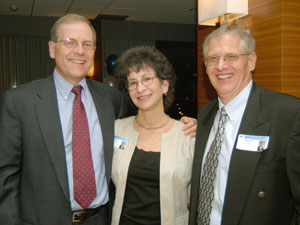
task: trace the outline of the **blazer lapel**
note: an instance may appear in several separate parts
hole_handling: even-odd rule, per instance
[[[37,118],[39,122],[41,128],[41,132],[46,144],[46,147],[49,153],[50,159],[51,159],[59,181],[66,197],[69,201],[69,192],[67,180],[67,172],[64,147],[62,130],[61,126],[57,100],[55,87],[52,75],[44,80],[44,82],[37,94],[40,97],[41,101],[36,104],[36,110]]]
[[[241,215],[247,196],[247,194],[251,186],[251,182],[255,172],[256,167],[258,163],[261,153],[257,152],[244,151],[236,149],[237,138],[236,138],[232,154],[228,177],[226,191],[226,195],[224,201],[223,211],[222,218],[222,225],[233,225],[238,224],[239,219]],[[260,107],[261,103],[260,101],[261,93],[261,89],[254,84],[253,85],[240,127],[237,137],[239,134],[262,135],[267,135],[270,127],[270,122],[266,122],[261,118]]]
[[[197,157],[196,158],[200,160],[197,164],[198,164],[198,168],[201,173],[201,170],[203,158],[208,138],[214,121],[216,114],[218,110],[218,104],[216,101],[216,103],[207,113],[204,117],[203,121],[200,122],[201,125],[197,131],[197,135],[199,135],[199,138],[197,138],[196,143],[196,149],[195,156],[197,153]],[[198,179],[200,182],[200,175],[199,173],[199,179]]]
[[[111,175],[112,157],[113,151],[114,129],[114,124],[115,116],[113,107],[111,102],[107,100],[112,98],[110,97],[104,96],[109,93],[107,93],[99,87],[99,86],[87,79],[87,83],[89,87],[91,93],[93,97],[94,102],[97,112],[101,128],[103,140],[103,144],[105,164],[107,183],[109,186]]]

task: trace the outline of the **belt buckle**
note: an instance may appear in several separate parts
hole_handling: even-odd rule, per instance
[[[74,223],[78,222],[82,221],[80,219],[76,219],[77,214],[78,215],[81,215],[83,213],[81,212],[74,212],[72,215],[72,222],[76,222]]]

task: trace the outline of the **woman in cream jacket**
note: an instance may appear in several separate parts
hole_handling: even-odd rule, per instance
[[[190,179],[194,148],[194,138],[185,135],[182,131],[182,123],[169,117],[165,112],[173,101],[175,75],[171,65],[163,54],[153,47],[142,46],[129,49],[119,58],[117,63],[116,74],[126,85],[130,99],[137,109],[137,115],[124,119],[115,121],[115,132],[112,180],[116,190],[112,216],[112,225],[180,225],[188,224]]]

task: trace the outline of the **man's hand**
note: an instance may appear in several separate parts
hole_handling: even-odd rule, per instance
[[[179,120],[184,123],[184,125],[182,129],[186,136],[187,135],[191,135],[189,136],[194,137],[196,136],[197,124],[197,120],[193,118],[184,116]]]

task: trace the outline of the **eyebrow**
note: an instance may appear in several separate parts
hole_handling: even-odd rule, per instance
[[[154,76],[156,75],[146,72],[148,73],[143,74],[142,77],[144,77],[148,75],[153,75]],[[138,80],[135,78],[128,78],[128,80]]]

